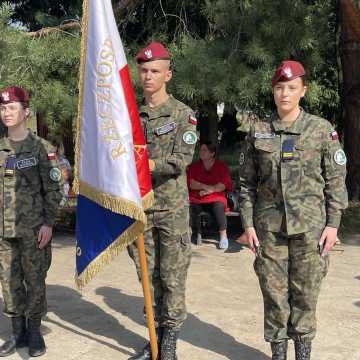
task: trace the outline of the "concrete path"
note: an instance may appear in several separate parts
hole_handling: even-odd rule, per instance
[[[143,303],[141,289],[137,281],[134,268],[126,252],[121,255],[89,284],[82,295],[75,290],[73,278],[74,270],[74,238],[70,236],[57,236],[54,242],[53,264],[48,276],[48,294],[49,312],[43,326],[48,352],[42,359],[71,360],[101,360],[126,359],[142,347],[147,336],[142,313]],[[187,295],[189,315],[181,335],[178,354],[180,360],[263,360],[271,358],[268,344],[264,343],[262,330],[263,316],[262,300],[256,277],[252,269],[253,255],[232,241],[230,248],[225,253],[217,249],[215,242],[209,241],[199,248],[194,248],[193,259],[189,274]],[[332,252],[330,271],[323,285],[318,308],[318,334],[313,347],[313,360],[360,360],[360,241],[353,241],[351,245],[340,245]],[[9,335],[9,320],[0,314],[0,343]],[[29,359],[25,348],[7,359]],[[292,345],[289,352],[289,359],[294,359]],[[4,305],[0,297],[0,309]]]

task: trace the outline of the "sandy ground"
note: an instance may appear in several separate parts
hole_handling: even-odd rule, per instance
[[[89,360],[126,359],[142,347],[148,336],[142,315],[143,303],[141,289],[137,281],[133,265],[125,252],[102,271],[88,286],[82,294],[75,290],[73,278],[74,270],[74,238],[70,236],[56,236],[54,243],[53,264],[48,277],[48,300],[49,310],[47,318],[43,323],[43,331],[49,352],[42,359],[69,359]],[[199,247],[194,247],[193,258],[189,274],[187,295],[189,315],[182,332],[178,347],[179,360],[218,360],[222,359],[261,360],[270,359],[269,345],[263,341],[263,307],[257,279],[252,269],[253,254],[233,242],[226,252],[218,250],[214,241],[210,241]],[[330,271],[323,285],[318,308],[318,334],[313,346],[313,360],[360,360],[360,238],[351,238],[350,245],[342,244],[332,252]],[[0,343],[8,336],[10,321],[0,314]],[[7,359],[29,359],[25,348]],[[290,345],[289,359],[294,359],[293,349]],[[0,309],[4,305],[0,297]]]

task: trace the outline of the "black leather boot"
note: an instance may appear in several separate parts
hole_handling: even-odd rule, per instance
[[[179,330],[176,330],[172,328],[166,327],[165,326],[161,346],[161,360],[175,360],[177,359],[176,352],[176,347],[177,341],[179,334]]]
[[[20,317],[15,317],[11,319],[12,323],[12,334],[8,340],[0,347],[0,357],[5,357],[14,353],[17,348],[27,347],[26,325],[26,321],[25,317]]]
[[[41,318],[38,318],[34,319],[28,319],[28,338],[29,352],[29,356],[33,357],[37,357],[42,355],[45,354],[46,350],[45,342],[40,330],[41,322]]]
[[[152,360],[151,348],[150,343],[147,343],[146,345],[141,352],[129,358],[129,360]],[[158,326],[157,330],[158,350],[160,354],[160,350],[163,333],[163,328]],[[158,355],[158,359],[160,359],[160,355]]]
[[[286,340],[278,342],[271,342],[272,358],[272,360],[285,360],[287,359],[288,341]]]
[[[310,360],[311,350],[311,342],[309,341],[304,341],[296,340],[295,343],[295,354],[296,360]]]

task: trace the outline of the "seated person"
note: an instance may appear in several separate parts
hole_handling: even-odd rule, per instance
[[[200,146],[199,160],[190,165],[187,172],[187,177],[188,181],[192,231],[197,244],[201,245],[200,222],[200,214],[202,210],[209,211],[213,214],[219,228],[220,241],[219,246],[220,249],[228,249],[227,222],[225,212],[229,211],[226,196],[226,191],[232,191],[232,183],[229,169],[225,163],[216,159],[216,147],[209,142],[203,142]]]
[[[59,165],[59,167],[62,173],[63,185],[61,190],[63,197],[60,204],[62,206],[65,204],[69,196],[69,193],[71,189],[72,171],[71,165],[64,155],[64,147],[62,143],[56,140],[52,142],[53,145],[56,150],[56,155]]]

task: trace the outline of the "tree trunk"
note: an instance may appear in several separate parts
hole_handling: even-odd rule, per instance
[[[360,196],[360,70],[360,0],[340,0],[340,23],[341,27],[340,46],[340,53],[343,75],[343,100],[345,112],[344,133],[345,145],[345,149],[348,159],[348,168],[347,183],[350,200],[359,200]]]
[[[214,144],[214,145],[218,145],[218,118],[216,108],[216,102],[208,100],[202,103],[200,107],[200,112],[198,129],[200,132],[200,142],[210,142]]]

